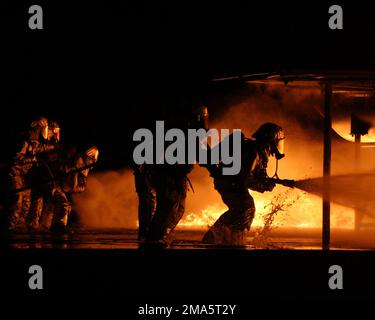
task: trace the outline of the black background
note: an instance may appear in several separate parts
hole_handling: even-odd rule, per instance
[[[330,2],[300,4],[284,1],[279,3],[246,1],[208,2],[179,1],[175,2],[113,1],[42,1],[36,2],[2,1],[1,12],[2,51],[0,101],[2,113],[0,127],[0,140],[3,150],[1,157],[4,162],[13,151],[12,147],[18,132],[26,127],[33,118],[42,115],[56,120],[61,124],[63,140],[67,143],[96,143],[101,150],[101,168],[119,167],[128,165],[131,136],[135,129],[152,125],[155,119],[162,119],[161,109],[169,108],[173,111],[173,104],[169,103],[174,93],[192,90],[198,86],[203,87],[212,118],[225,107],[220,97],[229,89],[207,85],[213,78],[255,72],[287,71],[293,68],[345,69],[372,68],[375,60],[373,11],[368,3],[342,3],[344,11],[344,30],[330,30],[328,24]],[[44,15],[44,30],[30,30],[28,26],[28,9],[31,4],[42,5]]]
[[[160,116],[160,111],[173,93],[207,85],[213,78],[255,72],[283,71],[292,68],[345,69],[372,68],[375,61],[375,18],[369,2],[334,2],[344,7],[344,30],[329,30],[328,25],[328,2],[240,2],[228,1],[224,3],[180,1],[171,2],[115,1],[44,1],[28,2],[3,0],[0,5],[1,41],[0,131],[1,159],[6,160],[19,133],[35,116],[43,115],[60,121],[64,140],[71,143],[96,143],[101,151],[101,165],[103,169],[128,165],[130,139],[135,128],[147,126]],[[80,300],[77,296],[93,295],[126,296],[129,301],[147,303],[144,297],[185,303],[185,296],[203,303],[209,298],[221,297],[220,304],[241,301],[243,309],[252,311],[251,301],[286,298],[330,301],[371,298],[375,285],[372,273],[374,260],[371,253],[308,252],[292,253],[222,251],[214,252],[178,252],[156,253],[104,251],[30,251],[1,251],[1,274],[5,276],[1,286],[2,292],[11,297],[30,293],[26,285],[28,266],[39,263],[46,268],[46,291],[31,293],[38,298],[51,294],[62,294],[72,306]],[[328,267],[332,264],[343,264],[347,269],[344,292],[330,292],[327,287]],[[44,11],[44,30],[28,29],[28,9],[31,4],[40,4]],[[226,106],[220,103],[220,93],[228,89],[208,86],[207,99],[215,102],[210,105],[212,117]],[[131,315],[125,319],[134,319],[134,303],[126,312]]]
[[[362,314],[371,304],[374,298],[375,279],[373,275],[375,264],[373,252],[324,251],[285,251],[263,250],[248,251],[232,249],[211,250],[36,250],[1,250],[0,256],[2,263],[0,267],[2,278],[0,291],[4,301],[21,301],[26,298],[34,305],[34,314],[52,305],[58,307],[57,312],[70,315],[79,310],[87,314],[103,309],[107,315],[115,311],[127,319],[148,319],[148,317],[137,317],[138,308],[145,305],[181,307],[182,304],[237,304],[239,312],[232,318],[227,316],[211,317],[215,319],[241,319],[256,315],[268,316],[291,316],[296,314],[300,317],[329,315],[338,316],[352,308],[357,314]],[[43,290],[30,290],[28,286],[30,275],[28,271],[31,265],[40,265],[43,269]],[[328,271],[331,265],[340,265],[343,269],[343,290],[330,290],[328,286],[330,275]],[[179,317],[175,316],[171,319],[195,319],[195,317]]]

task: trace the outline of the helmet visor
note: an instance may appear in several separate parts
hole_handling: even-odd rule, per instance
[[[86,151],[84,155],[85,161],[85,162],[87,165],[95,163],[98,161],[99,152],[97,148],[95,147],[91,147]]]
[[[284,155],[285,153],[285,138],[284,138],[280,140],[278,140],[277,144],[277,148],[279,153]]]
[[[48,126],[43,126],[45,127],[41,127],[40,131],[43,138],[47,140],[48,138]]]
[[[55,128],[51,131],[53,132],[53,135],[58,143],[60,140],[60,128]]]
[[[208,130],[209,126],[208,121],[209,123],[209,116],[207,107],[204,106],[201,113],[198,116],[198,122],[200,127],[206,130]]]
[[[285,153],[284,155],[285,149],[285,139],[283,138],[281,139],[279,139],[275,140],[273,144],[271,144],[271,154],[275,156],[277,160],[279,160],[285,157]]]

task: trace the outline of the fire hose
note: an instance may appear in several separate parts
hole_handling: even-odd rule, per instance
[[[71,174],[77,173],[83,171],[87,169],[90,169],[95,166],[95,163],[93,163],[88,165],[73,169],[65,173],[60,174],[50,178],[44,179],[36,184],[30,185],[25,186],[17,189],[11,190],[11,193],[17,193],[32,189],[48,183],[57,181]]]

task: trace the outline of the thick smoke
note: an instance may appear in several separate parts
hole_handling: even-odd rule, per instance
[[[318,177],[322,177],[323,155],[322,117],[320,113],[322,101],[320,88],[302,88],[283,86],[252,87],[241,102],[232,104],[221,117],[211,123],[212,128],[230,128],[241,129],[248,138],[264,122],[274,122],[285,128],[286,140],[286,157],[278,162],[278,177],[298,180]],[[118,172],[94,173],[89,178],[89,185],[86,192],[76,197],[76,209],[87,226],[95,228],[135,228],[137,224],[137,200],[132,173],[128,170]],[[198,167],[189,175],[195,192],[189,190],[185,215],[178,228],[207,228],[226,208],[219,195],[214,189],[212,181],[206,170]],[[321,197],[294,188],[289,194],[293,204],[275,218],[274,224],[286,227],[302,227],[321,228]],[[362,149],[362,160],[359,165],[354,162],[354,144],[334,136],[332,150],[332,174],[345,174],[357,171],[368,172],[374,169],[374,149],[370,148]],[[352,228],[354,224],[354,206],[346,206],[333,203],[331,221],[332,227]],[[277,186],[273,192],[261,194],[252,191],[258,212],[253,225],[263,225],[262,215],[267,213],[267,206],[273,198],[287,191],[285,187]],[[276,169],[276,161],[271,157],[268,172],[272,177]]]
[[[84,193],[75,196],[74,201],[75,204],[74,209],[78,212],[80,219],[84,225],[90,228],[137,228],[137,199],[135,190],[133,173],[129,170],[122,170],[117,172],[113,171],[102,173],[94,173],[88,177],[88,187]]]

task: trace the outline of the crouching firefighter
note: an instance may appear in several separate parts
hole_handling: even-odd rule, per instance
[[[51,201],[53,209],[53,215],[50,230],[53,232],[67,232],[68,221],[72,208],[72,194],[81,193],[86,189],[87,183],[87,178],[90,171],[98,160],[99,152],[96,146],[91,146],[77,153],[74,147],[68,152],[66,158],[61,163],[57,174],[58,182],[53,190]],[[43,212],[42,218],[46,219],[44,215],[48,216],[49,212]]]
[[[49,174],[44,176],[38,183],[31,187],[35,190],[44,190],[38,194],[42,195],[41,201],[37,201],[38,208],[34,208],[39,212],[33,216],[35,225],[39,228],[40,226],[47,230],[58,233],[66,233],[69,219],[72,209],[72,194],[76,193],[80,193],[85,190],[87,183],[87,177],[90,171],[98,159],[98,150],[95,145],[81,151],[77,152],[76,147],[64,148],[59,148],[55,157],[50,153],[48,160],[43,163],[48,169]]]
[[[9,231],[13,231],[19,228],[20,226],[25,225],[25,221],[30,209],[31,194],[30,190],[25,189],[23,192],[15,192],[15,190],[25,187],[30,170],[36,165],[36,157],[50,149],[46,142],[48,137],[48,120],[42,117],[32,122],[27,132],[25,133],[21,143],[12,161],[8,165],[6,177],[7,182],[6,185],[7,189],[6,191],[7,201],[5,204],[5,208],[4,213],[1,218],[1,228]]]
[[[245,231],[250,229],[255,213],[255,207],[254,200],[250,194],[248,189],[262,193],[273,190],[276,184],[267,176],[267,165],[270,156],[274,156],[278,161],[284,157],[283,151],[284,133],[281,127],[273,123],[265,123],[252,135],[252,139],[247,138],[241,133],[241,168],[239,173],[235,175],[223,175],[221,170],[223,165],[219,164],[217,169],[214,174],[211,173],[214,179],[214,187],[220,194],[224,203],[228,206],[228,210],[222,214],[219,218],[203,237],[203,242],[208,244],[223,245],[231,245],[235,246],[244,245]],[[232,141],[232,136],[226,137]]]

